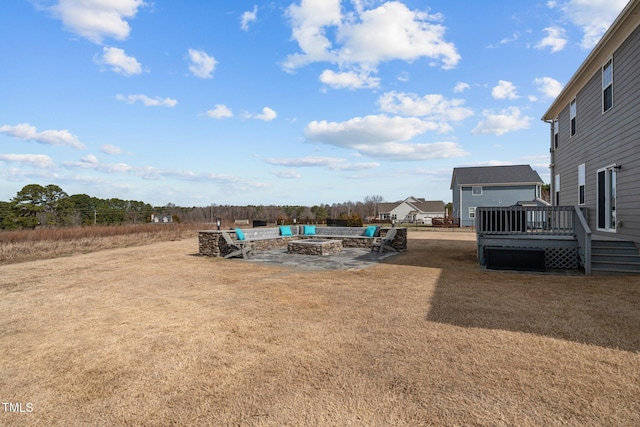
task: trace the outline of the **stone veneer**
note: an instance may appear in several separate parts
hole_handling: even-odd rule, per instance
[[[262,232],[267,230],[272,237],[266,237],[254,239],[249,239],[255,251],[279,249],[286,248],[290,241],[308,238],[334,239],[341,240],[343,247],[358,248],[371,248],[374,239],[368,237],[351,234],[352,235],[325,235],[334,229],[338,232],[342,231],[340,227],[322,227],[322,233],[314,236],[306,236],[296,234],[292,236],[279,236],[275,234],[275,230],[271,230],[263,228],[259,229],[244,229],[245,232],[256,230]],[[203,230],[199,232],[199,254],[205,256],[222,257],[230,252],[229,248],[221,234],[223,231],[213,230]],[[398,251],[407,251],[407,228],[397,228],[397,233],[392,245]],[[384,237],[389,228],[381,228],[379,232],[380,236]],[[236,238],[234,230],[224,230],[235,240]]]
[[[343,247],[341,240],[335,239],[302,239],[288,242],[287,248],[287,252],[305,255],[321,255],[319,256],[332,255],[341,252]]]

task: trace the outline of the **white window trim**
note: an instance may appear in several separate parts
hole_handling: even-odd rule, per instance
[[[481,186],[472,186],[471,192],[472,196],[481,196],[483,192],[483,187]],[[476,193],[475,190],[476,190],[479,189],[479,193]]]
[[[468,211],[469,217],[469,219],[475,219],[476,209],[476,207],[469,207],[469,213]]]
[[[570,138],[576,135],[577,133],[577,99],[574,97],[570,102],[569,108],[570,112],[569,129]],[[573,132],[572,127],[572,123],[575,118],[575,132]],[[574,106],[573,110],[575,111],[572,111],[572,106]]]
[[[609,215],[611,206],[610,204],[611,196],[609,192],[609,188],[611,185],[611,178],[615,181],[615,188],[617,193],[617,169],[616,164],[612,164],[603,168],[597,169],[596,174],[596,230],[611,233],[617,233],[617,220],[618,222],[617,213],[618,213],[617,206],[617,200],[616,200],[614,208],[616,218],[614,219],[613,224],[610,224],[604,228],[600,228],[599,223],[598,212],[600,209],[600,202],[598,192],[598,173],[605,172],[605,190],[606,194],[605,201],[605,213]],[[607,174],[610,170],[613,176],[610,178]],[[615,198],[618,199],[616,194]]]
[[[602,80],[602,89],[601,93],[602,99],[601,105],[602,109],[602,114],[604,114],[613,108],[613,95],[614,73],[614,68],[613,57],[609,57],[605,62],[601,68]],[[611,88],[611,106],[608,110],[604,110],[604,96],[605,90],[610,86]],[[611,79],[610,83],[605,86],[604,77],[604,68],[610,63],[611,65]]]
[[[579,165],[578,166],[578,204],[582,206],[583,205],[585,205],[586,199],[586,187],[585,168],[585,164],[583,163]],[[581,203],[580,198],[580,187],[583,187],[583,193],[584,199]]]

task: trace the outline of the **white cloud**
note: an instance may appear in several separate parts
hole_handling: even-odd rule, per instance
[[[247,11],[242,14],[241,19],[241,29],[247,32],[249,28],[249,24],[256,21],[257,19],[257,13],[258,9],[257,5],[254,5],[254,7],[252,11]]]
[[[301,0],[300,4],[292,4],[287,10],[293,37],[302,52],[289,55],[282,65],[287,72],[314,62],[327,62],[339,64],[343,70],[354,69],[365,73],[375,72],[378,64],[385,61],[402,60],[410,62],[422,58],[432,59],[431,65],[440,64],[443,69],[454,68],[461,59],[453,43],[447,42],[444,38],[445,28],[439,23],[443,16],[436,14],[432,15],[422,11],[411,10],[401,2],[395,1],[386,2],[375,9],[364,10],[371,2],[354,1],[355,12],[342,15],[340,0]],[[336,34],[331,39],[328,34]]]
[[[441,142],[429,144],[411,143],[407,141],[428,131],[437,131],[441,129],[440,124],[414,117],[391,117],[384,115],[375,116],[357,117],[344,122],[313,121],[309,123],[305,129],[305,136],[310,141],[356,150],[361,155],[388,160],[420,160],[440,158],[459,157],[467,154],[463,149],[453,142]]]
[[[114,145],[109,144],[105,144],[101,146],[101,151],[106,154],[110,155],[114,155],[123,154],[124,152],[121,148]]]
[[[324,70],[321,74],[319,79],[323,83],[333,88],[339,89],[344,88],[351,89],[374,88],[379,87],[380,78],[370,77],[368,73],[357,73],[353,71],[343,72],[339,72],[337,73],[331,70]]]
[[[67,130],[47,130],[40,132],[38,132],[36,127],[27,123],[23,123],[14,126],[4,125],[0,127],[0,133],[1,133],[23,140],[30,140],[47,145],[58,146],[69,146],[78,149],[83,149],[86,147],[79,141],[78,137],[72,134]]]
[[[97,63],[111,66],[114,72],[127,76],[135,75],[142,73],[142,66],[133,56],[127,56],[123,49],[112,47],[104,47],[102,59],[96,60]]]
[[[129,36],[130,30],[128,19],[132,19],[137,13],[139,8],[145,5],[144,0],[118,0],[114,1],[98,0],[58,0],[57,4],[49,8],[57,19],[61,19],[65,27],[70,31],[98,44],[102,43],[103,39],[109,37],[118,40],[124,40]]]
[[[54,167],[54,163],[52,159],[46,155],[34,154],[0,154],[0,161],[5,162],[26,164],[40,168],[50,168]]]
[[[81,161],[87,163],[91,164],[95,164],[98,163],[98,159],[96,156],[89,154],[81,159]]]
[[[539,42],[535,46],[535,48],[540,49],[550,48],[552,54],[563,50],[566,45],[568,41],[566,37],[566,33],[564,29],[559,27],[546,27],[543,31],[547,33],[546,37],[545,37]]]
[[[299,158],[289,159],[283,159],[269,158],[265,159],[267,163],[274,165],[290,167],[328,167],[333,165],[337,163],[341,163],[347,161],[344,159],[334,158],[330,157],[314,156]]]
[[[324,167],[332,170],[347,171],[373,169],[378,167],[381,165],[376,162],[362,163],[348,163],[346,159],[329,157],[315,156],[308,157],[283,159],[269,158],[265,162],[274,165],[288,167]]]
[[[97,162],[87,161],[91,159],[84,158],[80,161],[76,162],[64,162],[62,163],[65,168],[72,169],[83,169],[94,170],[107,173],[124,173],[133,171],[135,169],[134,167],[124,163],[109,164],[105,164]]]
[[[408,82],[410,79],[409,73],[405,71],[401,72],[400,72],[397,77],[396,77],[398,81],[404,82]]]
[[[461,93],[470,88],[470,85],[464,82],[458,82],[454,88],[454,90],[453,88],[454,93]]]
[[[262,114],[254,115],[250,116],[250,117],[267,122],[274,120],[277,116],[277,112],[274,110],[268,107],[264,107],[262,111]]]
[[[241,177],[214,173],[198,173],[187,170],[183,170],[163,169],[152,166],[134,166],[124,163],[109,164],[89,161],[90,159],[85,158],[80,161],[71,162],[63,162],[62,166],[67,169],[72,170],[78,169],[95,171],[110,174],[124,174],[136,176],[146,180],[154,180],[177,179],[182,181],[201,182],[212,182],[226,185],[228,189],[236,191],[246,190],[264,187],[266,185],[261,182],[253,182]]]
[[[284,171],[275,171],[271,173],[281,179],[299,179],[303,176],[294,170],[286,170]]]
[[[197,77],[201,78],[206,79],[212,78],[217,62],[214,57],[209,55],[203,50],[189,49],[188,52],[189,58],[191,62],[189,66],[189,70]]]
[[[378,101],[382,111],[395,114],[401,114],[405,116],[412,116],[427,117],[434,120],[445,121],[460,121],[473,115],[473,110],[463,107],[465,101],[460,99],[453,99],[449,100],[439,94],[428,94],[422,97],[412,93],[400,93],[393,91],[383,94]]]
[[[428,131],[436,131],[440,128],[437,123],[422,120],[414,117],[406,118],[397,116],[391,117],[384,115],[372,115],[363,117],[357,117],[344,122],[311,121],[304,130],[305,135],[310,141],[319,142],[342,147],[358,147],[364,144],[381,144],[390,142],[407,141],[416,136]]]
[[[302,53],[289,55],[283,66],[286,70],[291,71],[298,67],[317,61],[336,61],[336,56],[329,51],[333,45],[326,36],[326,27],[338,26],[342,19],[340,0],[301,0],[301,5],[291,4],[287,10],[287,15],[290,21],[293,39],[297,41]]]
[[[143,103],[143,105],[150,107],[151,106],[174,107],[178,102],[177,100],[169,98],[165,98],[163,99],[158,97],[152,98],[142,94],[136,94],[124,96],[124,95],[119,94],[115,96],[117,100],[126,102],[130,104],[133,104],[139,101]]]
[[[355,163],[338,163],[329,168],[333,170],[344,171],[356,171],[369,170],[374,169],[380,167],[380,163],[376,162],[359,162]]]
[[[455,67],[461,58],[454,45],[444,40],[445,27],[434,22],[442,21],[442,15],[430,15],[426,12],[409,10],[403,3],[392,1],[383,4],[377,8],[365,11],[359,15],[359,21],[348,21],[339,28],[338,40],[345,40],[339,54],[342,60],[375,65],[380,62],[399,59],[407,61],[411,61],[424,57],[441,61],[443,68],[447,69]]]
[[[548,98],[554,98],[558,96],[564,86],[558,81],[550,77],[542,77],[540,78],[535,78],[534,82],[538,88],[538,91],[544,94]]]
[[[226,105],[222,104],[216,104],[213,109],[209,110],[205,113],[208,117],[218,119],[226,118],[230,118],[234,116],[232,112]]]
[[[508,99],[512,100],[518,98],[517,91],[516,87],[514,86],[512,82],[507,81],[503,80],[499,80],[498,85],[492,89],[492,95],[494,99]]]
[[[404,144],[392,142],[378,145],[362,147],[358,150],[364,155],[385,160],[408,161],[414,161],[466,157],[470,154],[456,143],[452,142],[421,143],[409,144]]]
[[[583,34],[581,46],[586,49],[590,49],[594,47],[606,31],[617,16],[627,4],[629,0],[570,0],[561,6],[561,8],[567,18],[577,26],[581,27]]]
[[[523,116],[519,108],[517,107],[511,107],[496,114],[490,111],[485,111],[484,114],[485,120],[481,121],[472,131],[473,134],[489,134],[502,135],[508,132],[520,130],[529,128],[532,118],[527,116]]]

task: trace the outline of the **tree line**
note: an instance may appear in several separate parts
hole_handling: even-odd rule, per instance
[[[113,198],[109,199],[101,199],[84,194],[69,195],[58,186],[52,184],[44,186],[36,184],[29,184],[18,191],[15,197],[8,202],[0,201],[0,228],[5,230],[28,229],[39,227],[98,225],[118,225],[128,223],[139,223],[148,222],[155,209],[149,204],[138,201]]]
[[[368,196],[362,201],[315,205],[310,207],[298,205],[257,205],[239,206],[214,204],[202,207],[181,207],[172,203],[158,207],[139,201],[114,198],[102,199],[83,194],[69,195],[58,186],[52,184],[44,186],[37,184],[29,184],[24,187],[8,202],[0,201],[0,229],[8,230],[23,229],[32,229],[38,227],[50,227],[133,224],[150,222],[153,215],[169,217],[172,222],[189,223],[214,223],[219,219],[223,224],[227,225],[237,220],[262,221],[269,223],[324,223],[328,219],[343,219],[352,224],[360,224],[377,215],[377,205],[385,200],[380,196]]]

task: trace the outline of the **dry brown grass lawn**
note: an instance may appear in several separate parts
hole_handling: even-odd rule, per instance
[[[0,425],[208,425],[291,426],[554,425],[640,425],[640,278],[563,276],[486,271],[476,265],[474,235],[448,232],[427,233],[411,232],[408,251],[374,267],[361,270],[301,272],[280,267],[195,256],[197,239],[110,250],[62,258],[0,266],[0,400],[31,405],[32,412],[8,413],[0,405]]]

